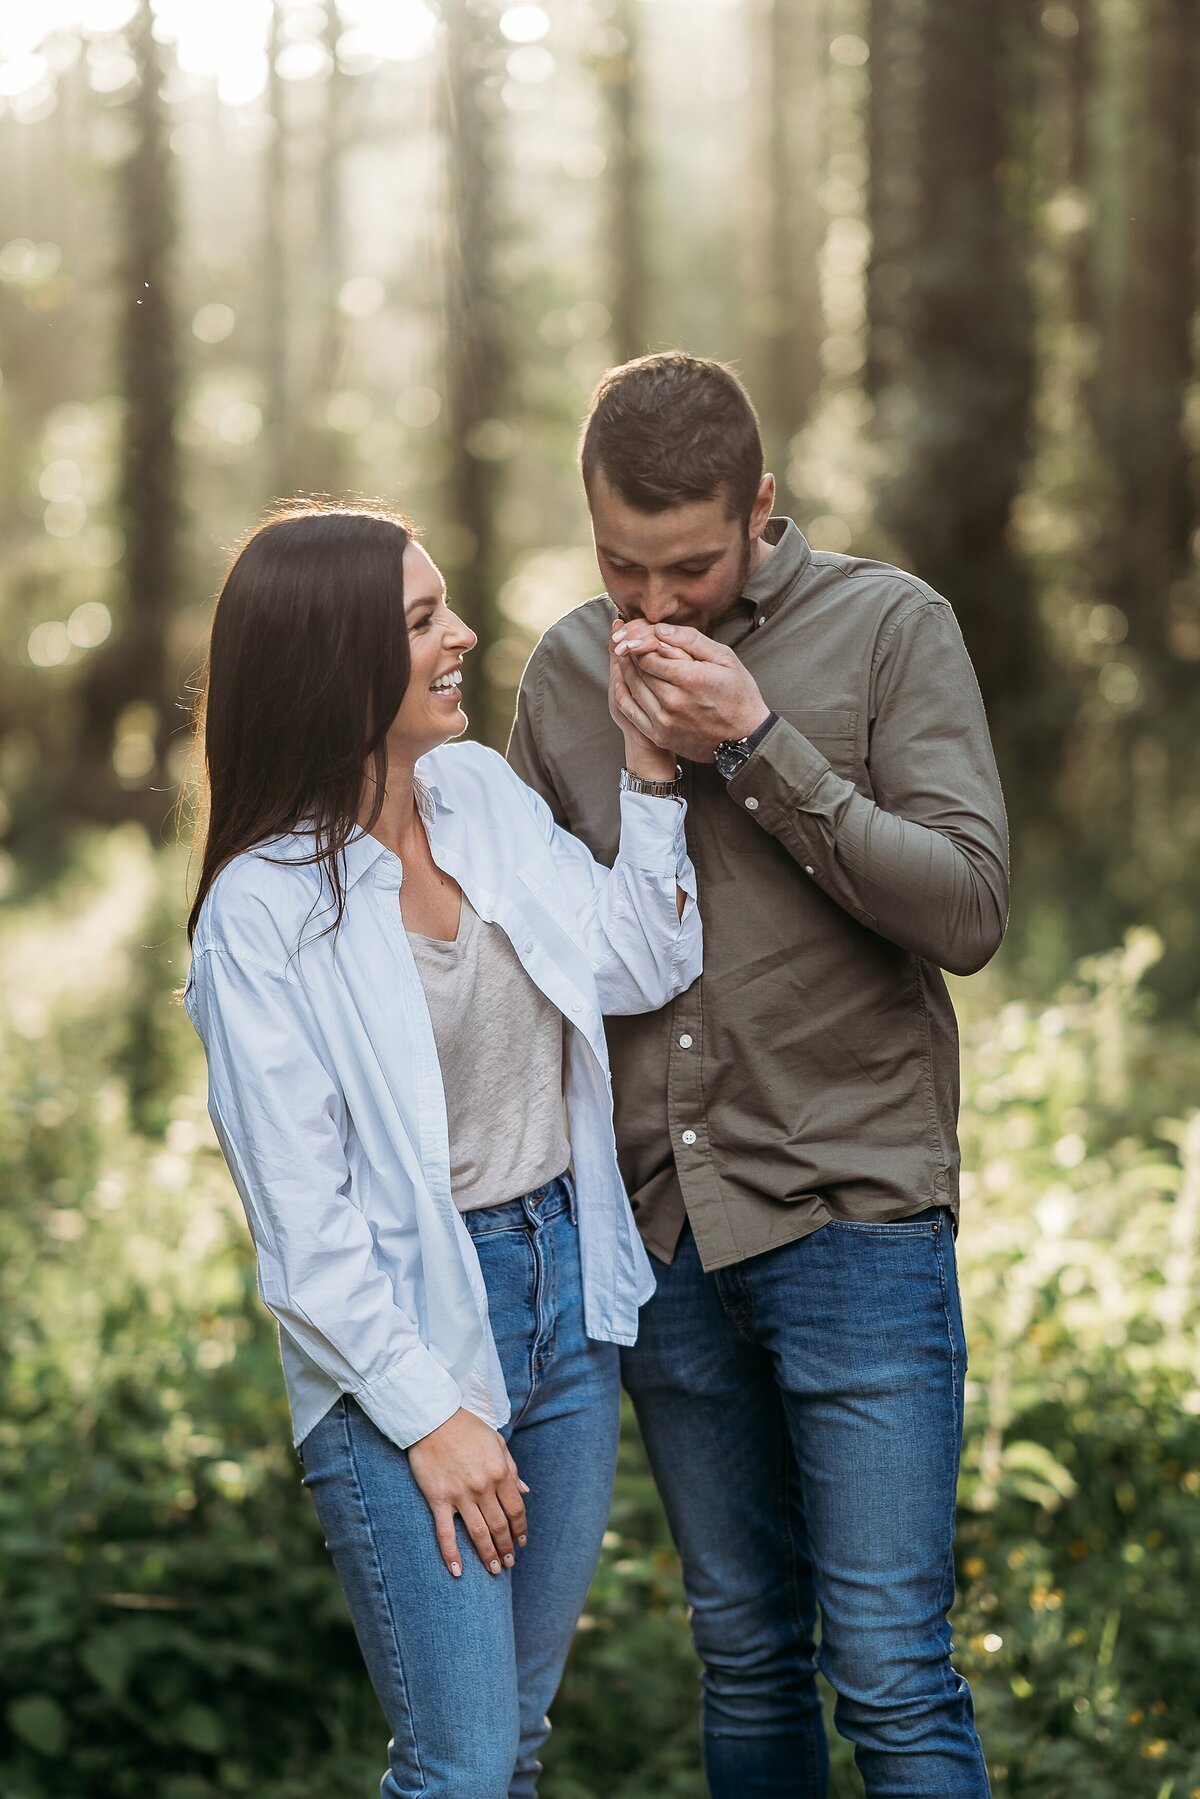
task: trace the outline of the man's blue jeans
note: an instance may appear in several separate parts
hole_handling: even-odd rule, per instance
[[[617,1350],[584,1336],[580,1264],[570,1185],[558,1180],[520,1200],[465,1215],[478,1252],[513,1416],[505,1433],[520,1473],[531,1489],[526,1501],[530,1538],[512,1573],[488,1574],[459,1523],[463,1576],[453,1580],[438,1554],[431,1515],[402,1451],[380,1433],[351,1398],[341,1398],[301,1444],[302,1462],[370,1674],[393,1735],[381,1799],[526,1799],[535,1793],[546,1720],[597,1559],[611,1495],[620,1412]]]
[[[642,1311],[638,1344],[623,1354],[623,1371],[681,1557],[696,1649],[703,1665],[705,1766],[713,1799],[824,1799],[828,1789],[827,1746],[814,1674],[818,1667],[837,1693],[835,1717],[872,1799],[983,1799],[990,1791],[967,1684],[951,1666],[948,1615],[954,1590],[952,1554],[966,1356],[950,1216],[938,1208],[890,1225],[832,1222],[801,1240],[707,1275],[688,1230],[670,1267],[655,1262],[659,1291]]]

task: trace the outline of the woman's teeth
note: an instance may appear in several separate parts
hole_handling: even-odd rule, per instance
[[[461,685],[462,677],[461,670],[457,670],[440,678],[431,685],[431,691],[438,693],[447,693],[456,691]]]

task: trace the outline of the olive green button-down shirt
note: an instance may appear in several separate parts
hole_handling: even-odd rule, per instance
[[[705,937],[705,970],[690,989],[657,1014],[607,1020],[620,1165],[646,1247],[669,1261],[688,1219],[705,1267],[714,1270],[811,1233],[832,1218],[889,1222],[938,1204],[958,1213],[958,1038],[942,968],[965,974],[983,967],[1001,942],[1007,913],[1007,825],[978,686],[950,605],[918,580],[888,565],[813,551],[793,523],[777,518],[767,527],[772,549],[714,635],[735,649],[779,719],[729,784],[712,765],[683,764],[687,843],[696,870]],[[524,675],[508,759],[602,862],[616,857],[622,744],[607,711],[608,645],[615,609],[603,594],[570,613],[546,632]]]

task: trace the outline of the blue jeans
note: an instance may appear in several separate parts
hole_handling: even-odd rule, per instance
[[[873,1799],[983,1799],[990,1791],[967,1684],[951,1666],[952,1555],[966,1357],[951,1225],[946,1211],[932,1210],[894,1224],[830,1223],[801,1240],[707,1275],[688,1230],[670,1267],[655,1263],[659,1290],[642,1312],[638,1344],[623,1354],[623,1370],[682,1561],[695,1645],[703,1666],[705,1767],[713,1799],[823,1799],[828,1790],[828,1754],[815,1674],[818,1667],[836,1691],[835,1719]]]
[[[451,1578],[438,1552],[431,1515],[402,1451],[378,1431],[351,1397],[343,1397],[302,1442],[301,1459],[371,1678],[392,1734],[381,1799],[523,1799],[536,1792],[539,1749],[550,1729],[546,1718],[596,1563],[611,1497],[619,1417],[619,1352],[584,1335],[581,1275],[571,1187],[565,1177],[521,1199],[467,1214],[487,1289],[491,1320],[513,1411],[505,1434],[521,1477],[527,1482],[528,1543],[511,1573],[488,1574],[459,1523],[463,1577]]]

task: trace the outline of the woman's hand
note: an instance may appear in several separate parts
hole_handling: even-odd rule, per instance
[[[457,1578],[462,1571],[454,1521],[455,1513],[460,1517],[485,1567],[494,1575],[515,1564],[514,1546],[523,1547],[528,1534],[522,1494],[528,1491],[500,1434],[473,1414],[461,1408],[443,1424],[408,1448],[409,1467],[432,1512],[440,1553],[450,1573]]]
[[[614,637],[610,644],[609,706],[611,715],[622,732],[625,745],[625,766],[632,774],[649,781],[670,781],[675,779],[677,765],[675,754],[659,747],[634,724],[628,714],[633,708],[633,702],[621,669],[621,656],[626,653],[623,646],[619,652],[615,633],[627,631],[624,621],[618,620],[614,626]]]

